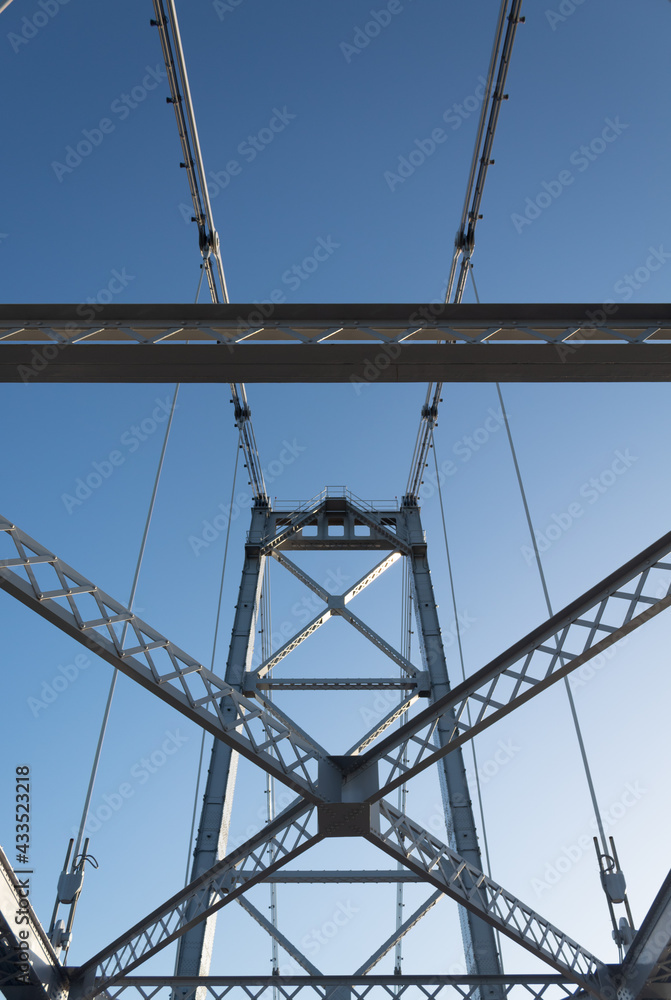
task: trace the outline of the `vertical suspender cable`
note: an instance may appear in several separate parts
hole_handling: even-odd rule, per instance
[[[118,675],[118,671],[115,667],[109,689],[85,798],[83,809],[73,854],[73,865],[75,865],[81,849],[91,801],[110,713]],[[128,609],[132,611],[156,499],[180,385],[176,384],[154,482],[128,602]],[[67,929],[71,931],[74,914],[74,903]],[[128,628],[127,621],[122,630],[122,647]],[[63,963],[65,961],[69,947],[69,942],[64,949]],[[58,902],[54,914],[57,914]]]
[[[523,506],[544,596],[549,617],[553,616],[553,611],[541,558],[538,547],[514,444],[500,386],[497,381],[496,387],[505,426]],[[604,854],[608,855],[609,849],[588,760],[575,704],[568,679],[564,676],[564,682],[590,795]]]
[[[545,601],[549,616],[554,615],[540,553],[538,547],[534,529],[508,418],[499,382],[496,387],[507,436],[529,533],[531,540]],[[589,765],[581,729],[574,700],[567,676],[564,682],[588,786],[603,852],[606,856],[609,852],[605,831]],[[479,305],[480,300],[473,272],[473,265],[470,263],[470,273],[476,299]]]

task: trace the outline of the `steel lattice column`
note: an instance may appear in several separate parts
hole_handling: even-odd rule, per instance
[[[431,689],[431,700],[435,701],[447,694],[450,688],[444,651],[419,508],[409,506],[404,508],[408,539],[411,545],[412,582],[418,633],[424,665],[429,674]],[[461,747],[442,759],[439,774],[450,846],[479,869],[483,868]],[[497,975],[502,973],[493,928],[461,906],[460,919],[468,973],[472,975]],[[446,745],[454,728],[454,714],[449,710],[438,719],[434,738],[439,746]],[[489,987],[485,992],[489,998],[501,995],[498,987]]]
[[[213,745],[190,878],[192,882],[212,866],[226,854],[227,843],[239,755],[228,745],[215,738]],[[265,558],[260,551],[260,542],[264,531],[267,507],[253,507],[250,532],[245,549],[245,556],[225,675],[226,682],[240,693],[244,672],[250,668],[253,653],[255,631]],[[201,977],[209,974],[217,913],[190,929],[179,941],[175,975]],[[195,995],[192,989],[184,988],[175,990],[174,997],[180,1000]],[[227,706],[225,698],[220,706],[235,717],[235,707]]]

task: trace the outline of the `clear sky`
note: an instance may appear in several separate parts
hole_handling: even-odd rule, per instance
[[[287,2],[219,0],[179,6],[183,40],[231,300],[263,301],[279,288],[289,302],[404,302],[440,299],[451,258],[498,8],[497,0],[457,5],[438,0]],[[0,216],[1,292],[4,302],[193,302],[200,262],[175,124],[150,2],[16,0],[0,17],[4,197]],[[549,7],[527,0],[519,27],[473,259],[480,297],[486,302],[669,302],[671,278],[668,0],[547,0]],[[668,530],[670,392],[665,384],[564,384],[503,386],[534,523],[541,534],[580,508],[543,555],[552,602],[561,607]],[[4,444],[1,512],[121,601],[128,596],[173,386],[5,385],[0,396]],[[477,739],[493,877],[605,960],[617,958],[593,853],[574,846],[593,834],[591,810],[563,691],[552,689]],[[91,849],[101,867],[87,874],[69,960],[78,964],[177,889],[183,880],[200,737],[195,727],[122,677],[94,797],[95,810],[129,780],[135,794],[93,834]],[[467,668],[471,673],[546,617],[494,385],[447,385],[436,440],[438,458],[456,463],[444,491]],[[68,838],[78,821],[109,678],[110,667],[92,660],[46,709],[34,702],[82,649],[3,595],[3,705],[0,843],[12,845],[14,766],[28,762],[33,770],[34,904],[47,924]],[[668,622],[664,614],[637,632],[617,654],[577,679],[575,693],[599,798],[625,869],[634,916],[639,923],[668,870]],[[225,538],[194,545],[231,491],[236,440],[226,386],[181,388],[137,598],[137,611],[181,646],[209,663]],[[330,484],[345,484],[363,499],[392,500],[404,492],[424,386],[248,386],[263,467],[289,456],[269,483],[272,498],[304,500]],[[394,927],[393,889],[339,886],[280,889],[280,925],[326,973],[354,970]],[[286,696],[289,710],[335,752],[342,752],[380,709],[369,695],[343,695],[312,712],[303,698]],[[459,971],[461,956],[454,905],[444,900],[406,940],[404,971]],[[238,906],[222,915],[212,972],[268,972],[270,943]],[[427,487],[422,511],[453,683],[460,679],[437,496]],[[376,657],[332,623],[302,648],[297,668],[335,672],[358,656],[364,673]],[[223,673],[249,516],[244,509],[232,527],[216,668]],[[357,600],[376,626],[398,643],[400,572]],[[242,764],[231,838],[239,843],[264,813],[263,780]],[[367,846],[327,843],[306,867],[384,864]],[[293,608],[302,595],[273,566],[274,626],[301,624]],[[428,826],[439,808],[437,783],[423,776],[412,786],[408,812]],[[124,457],[114,474],[76,506],[66,498],[114,450]],[[178,730],[180,749],[144,781],[139,763]],[[327,556],[313,568],[355,579],[372,561]],[[438,127],[446,136],[404,180],[398,170]],[[334,250],[306,281],[295,271],[321,238]],[[339,905],[350,914],[342,931],[322,945],[317,939]],[[508,972],[537,969],[532,957],[505,945]],[[363,45],[373,13],[390,10],[389,23]],[[157,973],[171,971],[168,952],[145,967]],[[269,904],[265,888],[250,896],[261,909]]]

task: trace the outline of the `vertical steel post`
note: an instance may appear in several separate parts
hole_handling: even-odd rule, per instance
[[[225,855],[237,772],[238,754],[220,740],[214,739],[191,872],[192,882]],[[265,505],[252,508],[251,525],[248,538],[225,675],[226,682],[241,692],[243,675],[251,665],[265,558],[260,553],[260,542],[264,532],[267,510]],[[179,939],[175,976],[203,977],[209,974],[217,913],[198,923]],[[191,987],[173,991],[175,1000],[193,997],[195,992]],[[224,712],[235,712],[224,700],[220,703]]]
[[[436,701],[445,695],[450,689],[445,657],[427,554],[427,548],[418,506],[404,506],[403,510],[407,528],[407,536],[412,548],[412,581],[419,641],[424,665],[429,674],[432,701]],[[483,868],[461,747],[440,761],[439,776],[450,846],[479,869]],[[460,906],[460,920],[468,974],[496,975],[501,973],[500,960],[492,927]],[[437,723],[435,738],[438,745],[445,745],[454,726],[453,713],[445,713]],[[488,997],[497,997],[501,992],[498,988],[489,986],[482,989],[482,994]]]

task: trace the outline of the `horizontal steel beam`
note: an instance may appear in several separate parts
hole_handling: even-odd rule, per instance
[[[565,381],[664,381],[671,378],[671,306],[667,304],[488,304],[484,305],[356,304],[259,306],[255,304],[203,305],[0,305],[0,381],[49,382],[260,382]]]
[[[48,383],[73,382],[108,383],[301,383],[350,382],[356,385],[371,382],[539,382],[569,381],[580,382],[621,381],[634,382],[671,380],[671,344],[608,344],[574,347],[565,355],[561,347],[546,345],[459,345],[455,351],[450,344],[400,346],[393,362],[380,346],[336,345],[320,349],[310,345],[236,345],[230,348],[207,345],[175,345],[160,352],[151,345],[75,345],[61,348],[53,360],[35,368],[35,345],[0,345],[0,382]]]
[[[264,882],[269,883],[370,883],[424,882],[423,878],[413,872],[405,870],[350,870],[346,871],[332,870],[299,870],[284,869],[265,877]],[[243,881],[252,875],[244,870],[238,870],[238,876]]]

